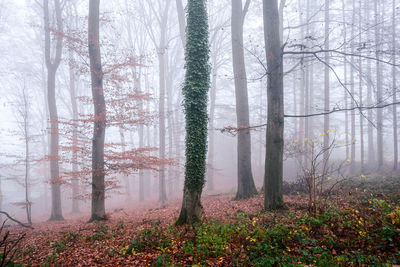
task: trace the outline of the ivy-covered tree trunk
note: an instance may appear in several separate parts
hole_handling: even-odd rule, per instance
[[[279,24],[279,17],[277,0],[263,0],[264,34],[265,41],[268,73],[268,86],[267,90],[268,100],[268,111],[266,145],[266,157],[264,183],[265,185],[264,195],[265,193],[264,205],[265,209],[278,209],[283,207],[283,196],[282,192],[283,174],[283,154],[284,140],[283,136],[284,124],[283,82],[283,71],[282,52],[280,43]]]
[[[189,223],[193,223],[200,220],[202,211],[201,196],[205,180],[207,141],[207,129],[208,119],[207,112],[208,92],[210,85],[209,49],[208,40],[208,20],[205,0],[189,0],[187,8],[187,40],[185,54],[185,70],[186,68],[185,83],[183,89],[184,103],[184,107],[186,119],[186,153],[185,178],[182,207],[179,218],[176,223],[179,225]]]
[[[100,0],[90,0],[89,5],[88,32],[89,53],[92,88],[92,93],[94,108],[94,127],[92,145],[92,194],[91,217],[90,221],[97,221],[107,219],[105,212],[105,185],[104,180],[105,176],[104,171],[104,148],[106,119],[106,108],[103,89],[103,76],[99,38],[99,18]]]

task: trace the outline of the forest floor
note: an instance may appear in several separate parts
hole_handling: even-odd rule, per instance
[[[141,209],[117,209],[110,213],[108,221],[97,223],[87,223],[88,214],[83,214],[73,219],[60,222],[46,222],[34,225],[34,231],[12,226],[11,235],[15,237],[26,234],[14,259],[14,263],[26,266],[195,266],[269,266],[273,265],[296,266],[312,265],[321,266],[343,265],[358,266],[366,265],[383,266],[400,264],[400,179],[397,184],[389,186],[391,191],[382,193],[383,189],[364,182],[352,185],[352,189],[330,199],[327,203],[319,205],[318,213],[310,214],[307,208],[307,196],[300,194],[285,195],[285,199],[288,209],[274,212],[262,212],[263,196],[259,195],[247,200],[232,201],[233,195],[205,196],[202,201],[204,208],[204,221],[196,226],[178,227],[172,225],[179,214],[180,202],[169,202],[165,207]]]

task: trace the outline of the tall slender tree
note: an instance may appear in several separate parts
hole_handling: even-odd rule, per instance
[[[396,0],[393,0],[392,3],[392,55],[393,59],[392,74],[392,89],[393,91],[392,102],[395,103],[397,102],[397,87],[396,72],[396,68],[395,66],[397,62],[396,59],[396,47],[397,49],[396,42]],[[393,170],[397,170],[398,168],[398,144],[397,113],[397,107],[395,104],[393,107],[393,141],[394,151],[393,166]]]
[[[54,0],[54,5],[56,16],[56,33],[55,31],[56,41],[55,54],[54,59],[51,58],[53,53],[52,52],[50,20],[49,9],[49,0],[44,0],[43,4],[44,14],[45,42],[45,61],[47,69],[47,98],[50,122],[50,177],[52,197],[51,215],[50,220],[63,220],[61,201],[61,183],[59,175],[59,137],[58,116],[56,100],[56,74],[61,61],[63,42],[63,37],[62,33],[63,31],[62,12],[60,2],[59,0]]]
[[[231,23],[232,41],[232,49],[233,67],[235,87],[236,105],[236,111],[238,128],[237,153],[237,177],[238,185],[236,199],[249,198],[257,193],[253,178],[251,162],[251,137],[249,128],[245,128],[250,125],[248,100],[247,79],[244,54],[243,37],[243,28],[244,20],[251,0],[247,0],[243,9],[242,4],[242,0],[232,0],[232,19]]]
[[[381,21],[380,16],[380,11],[378,5],[378,1],[374,1],[375,28],[375,43],[376,49],[375,53],[376,57],[376,88],[376,100],[378,105],[382,105],[383,98],[382,93],[382,68],[380,60],[381,58],[381,50],[380,52],[381,46],[380,44],[381,40],[381,29],[382,25],[380,25]],[[383,111],[380,107],[377,111],[377,116],[376,120],[377,128],[377,152],[378,170],[382,170],[383,166]]]
[[[189,0],[187,8],[187,40],[185,52],[185,65],[186,71],[184,88],[183,86],[184,106],[186,121],[186,154],[185,177],[182,206],[179,217],[176,223],[181,224],[192,223],[200,220],[202,211],[201,196],[205,180],[207,141],[207,123],[208,119],[207,110],[207,104],[208,92],[210,85],[210,78],[208,32],[208,20],[205,0]]]
[[[329,77],[330,73],[329,69],[330,59],[329,53],[325,53],[324,82],[324,108],[325,112],[330,112],[330,79]],[[324,40],[325,38],[324,46],[325,50],[329,51],[330,47],[330,14],[329,10],[330,0],[325,0],[325,9],[324,13],[325,17],[325,33]],[[326,151],[323,158],[325,162],[328,161],[329,156],[329,152],[327,148],[329,147],[329,136],[328,131],[330,127],[330,120],[329,115],[324,115],[324,148]]]
[[[266,138],[266,156],[264,182],[265,186],[264,209],[278,209],[284,207],[282,190],[283,176],[283,158],[284,136],[283,138],[284,126],[283,69],[282,50],[280,43],[279,24],[279,16],[277,0],[263,0],[264,41],[265,41],[267,63],[268,75],[268,83],[267,87],[268,103],[267,133]]]
[[[103,76],[101,56],[99,30],[100,0],[90,0],[89,5],[88,30],[88,40],[90,67],[92,96],[94,107],[94,124],[92,144],[92,192],[91,215],[90,221],[106,220],[105,205],[105,190],[104,155],[104,148],[106,121],[106,109],[103,86]]]

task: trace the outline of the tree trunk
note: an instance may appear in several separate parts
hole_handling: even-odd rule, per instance
[[[257,192],[253,179],[251,161],[251,139],[250,130],[244,127],[250,127],[247,85],[247,78],[245,64],[243,42],[243,32],[244,14],[242,8],[242,0],[232,0],[232,20],[231,24],[232,36],[232,46],[233,66],[235,86],[237,123],[238,131],[237,155],[238,185],[236,199],[248,198],[258,193]]]
[[[362,112],[361,111],[359,116],[360,124],[360,170],[362,174],[364,171],[364,124],[364,120]],[[359,58],[359,105],[363,107],[363,86],[362,79],[363,71],[362,58]],[[359,1],[360,6],[359,7],[359,44],[363,43],[362,42],[362,3],[363,2]]]
[[[208,20],[205,0],[189,0],[187,11],[187,41],[185,57],[186,66],[185,83],[183,89],[184,103],[184,107],[186,119],[186,152],[185,179],[182,206],[180,214],[176,224],[190,224],[200,220],[202,208],[201,203],[201,197],[202,191],[205,181],[208,119],[207,108],[207,97],[210,84],[209,77],[210,73],[209,68]]]
[[[130,182],[128,173],[124,173],[122,174],[124,179],[125,185],[126,196],[129,201],[131,199]],[[126,149],[126,144],[127,146],[125,139],[125,131],[123,127],[121,126],[120,125],[119,130],[121,144],[121,148],[123,153],[125,153]]]
[[[300,83],[300,99],[299,103],[300,107],[299,110],[300,114],[305,114],[306,112],[305,102],[306,94],[306,68],[304,62],[304,57],[301,58],[300,67],[301,74]],[[298,138],[301,148],[305,148],[303,138],[305,138],[305,124],[306,118],[300,118],[299,121],[299,125]],[[300,36],[300,40],[303,42],[305,38],[304,30],[302,29],[301,28]],[[302,166],[304,161],[303,160],[303,156],[305,160],[306,159],[306,155],[300,155],[299,163],[301,167]],[[304,22],[303,17],[303,13],[299,12],[299,15],[300,25],[303,25]],[[299,10],[302,8],[302,2],[303,1],[299,0],[298,5],[299,3]]]
[[[325,60],[324,73],[324,111],[329,113],[330,109],[330,89],[329,68],[330,60],[329,53],[325,53],[325,57],[324,62]],[[324,152],[323,158],[325,166],[328,166],[329,152],[328,147],[330,146],[329,133],[328,133],[330,126],[330,120],[329,115],[324,115],[324,149],[326,149],[325,154]],[[325,38],[324,46],[325,50],[330,50],[330,43],[329,33],[330,21],[329,6],[330,2],[329,0],[325,0],[325,35],[324,40]]]
[[[264,37],[266,49],[267,67],[269,71],[268,76],[268,114],[266,144],[266,153],[265,174],[264,178],[265,188],[264,192],[265,196],[264,203],[265,210],[274,209],[278,209],[283,207],[282,183],[283,183],[283,155],[284,139],[283,135],[284,129],[284,114],[283,81],[283,69],[282,52],[280,43],[279,28],[279,14],[276,0],[263,0]]]
[[[397,102],[397,89],[396,72],[396,68],[395,66],[397,61],[396,60],[396,20],[395,22],[396,16],[396,1],[394,0],[392,2],[392,51],[393,62],[392,71],[392,87],[393,85],[392,92],[393,90],[392,102],[395,103]],[[393,139],[394,153],[393,166],[393,170],[397,170],[398,168],[398,140],[397,117],[397,107],[395,104],[393,107]]]
[[[24,131],[25,147],[25,179],[24,183],[25,189],[25,206],[27,218],[27,222],[30,226],[32,224],[31,213],[31,207],[29,187],[30,186],[29,182],[30,172],[30,150],[29,141],[30,137],[29,126],[29,106],[27,97],[25,89],[25,79],[24,81],[23,94],[24,108],[24,112],[23,117],[24,123],[23,127]]]
[[[369,170],[371,170],[376,164],[375,160],[374,137],[374,128],[373,124],[369,123],[368,124],[368,162]],[[373,84],[371,72],[371,62],[369,59],[367,62],[367,100],[368,106],[373,106],[374,102],[372,98],[373,94],[372,92]],[[367,0],[366,4],[367,6],[368,13],[366,17],[367,19],[367,23],[369,26],[370,22],[370,2],[371,1]],[[373,121],[373,110],[369,109],[367,113],[367,116],[369,120]],[[370,31],[367,31],[367,40],[371,40]]]
[[[179,24],[179,28],[180,36],[183,48],[184,50],[186,46],[186,34],[185,30],[186,26],[185,16],[184,9],[182,2],[182,0],[176,0],[177,11]]]
[[[70,50],[69,73],[70,95],[71,101],[73,122],[72,143],[72,213],[80,213],[78,195],[79,197],[79,188],[78,165],[78,111],[77,102],[76,89],[75,76],[72,64],[73,56]]]
[[[52,197],[52,207],[50,220],[63,220],[61,202],[61,186],[59,174],[59,136],[58,119],[55,88],[56,84],[56,73],[61,60],[62,50],[62,34],[57,35],[55,58],[53,63],[51,57],[50,19],[49,14],[48,0],[44,0],[43,9],[44,7],[45,42],[45,61],[48,72],[47,79],[47,91],[48,89],[47,98],[49,111],[50,127],[50,177]],[[63,30],[61,12],[61,8],[59,0],[54,0],[57,24],[57,32],[62,32]]]
[[[100,45],[99,32],[99,18],[100,0],[90,0],[89,5],[88,30],[89,52],[91,79],[91,85],[94,108],[94,124],[92,146],[92,192],[91,215],[90,221],[106,220],[105,205],[105,190],[104,155],[104,148],[106,121],[106,108],[103,87],[103,73],[102,69]]]
[[[165,135],[166,131],[165,126],[165,103],[166,73],[166,42],[166,33],[168,20],[169,6],[170,1],[167,1],[162,15],[160,27],[160,41],[158,49],[159,73],[159,88],[160,91],[159,100],[159,155],[160,159],[165,159],[166,139]],[[166,193],[165,172],[165,166],[163,163],[160,167],[159,178],[159,203],[160,201],[163,205],[167,199]]]
[[[381,50],[380,52],[381,47],[380,42],[381,41],[380,32],[382,25],[379,25],[381,22],[379,18],[380,14],[378,11],[378,1],[374,1],[375,25],[375,34],[376,56],[376,73],[377,77],[376,88],[377,102],[378,106],[383,105],[382,90],[382,73],[380,61],[381,55],[380,56]],[[383,168],[383,111],[380,107],[377,111],[377,151],[378,171],[381,171]]]
[[[345,137],[346,155],[346,159],[349,159],[349,154],[350,156],[349,149],[350,144],[349,141],[349,114],[347,110],[345,112]],[[346,23],[345,0],[342,0],[342,9],[343,29],[343,43],[347,44],[347,30]],[[343,63],[344,73],[343,71],[344,79],[344,83],[346,86],[347,82],[347,64],[346,60],[347,58],[345,55],[343,58]],[[344,100],[345,109],[348,109],[348,94],[346,89],[344,89],[344,96],[343,100]]]
[[[354,162],[356,157],[356,149],[355,145],[356,141],[356,136],[355,115],[355,110],[352,110],[351,113],[351,172],[354,173],[355,171],[355,166]],[[351,61],[350,79],[351,93],[354,97],[355,89],[354,69],[355,63],[354,56],[351,56],[350,62]],[[355,0],[352,0],[352,17],[351,36],[353,37],[355,33],[355,25],[354,27],[355,21],[355,11],[356,13],[355,4]],[[352,38],[351,41],[351,54],[353,55],[355,53],[354,46],[355,48],[354,38]],[[351,108],[354,109],[355,105],[354,100],[353,98],[351,101]]]
[[[217,78],[218,72],[217,59],[217,55],[214,48],[213,53],[211,57],[212,63],[212,71],[210,97],[210,104],[209,133],[209,142],[207,170],[207,190],[212,192],[214,189],[214,157],[215,137],[214,130],[215,110],[216,94],[217,86]]]

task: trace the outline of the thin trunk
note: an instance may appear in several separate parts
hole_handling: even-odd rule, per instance
[[[207,170],[207,187],[208,191],[214,191],[214,156],[215,150],[214,152],[215,142],[214,128],[215,114],[216,91],[217,89],[217,76],[218,72],[217,61],[217,55],[214,49],[214,52],[211,57],[212,65],[211,89],[210,92],[210,104],[209,133],[209,142]]]
[[[186,34],[185,30],[186,26],[185,15],[184,6],[183,8],[182,0],[176,0],[177,11],[179,24],[179,28],[180,36],[183,48],[185,49],[186,45]]]
[[[73,123],[72,142],[72,213],[80,213],[78,196],[79,194],[79,188],[78,165],[78,111],[77,102],[76,89],[75,76],[72,64],[73,56],[71,50],[69,56],[70,57],[69,64],[69,75],[70,95],[72,110]]]
[[[330,81],[329,77],[330,71],[329,72],[330,58],[329,53],[325,53],[325,57],[324,62],[325,60],[324,75],[324,108],[325,112],[330,112]],[[329,115],[324,115],[324,148],[326,151],[323,156],[324,161],[326,165],[328,164],[329,152],[328,148],[330,140],[328,132],[330,127],[330,120]],[[330,34],[329,30],[330,24],[330,15],[329,8],[330,0],[325,0],[325,41],[324,46],[325,50],[330,50],[330,39],[329,34]]]
[[[301,65],[300,72],[301,70],[300,87],[300,99],[299,103],[300,107],[299,109],[300,114],[305,114],[305,83],[306,79],[305,77],[306,75],[304,61],[304,57],[302,57],[301,60]],[[304,130],[305,118],[300,118],[299,121],[299,129],[298,133],[299,135],[298,137],[301,147],[304,147],[303,138],[305,137],[304,132]],[[304,35],[304,31],[302,28],[300,31],[300,40],[303,42],[305,38]],[[304,22],[303,17],[303,13],[299,12],[300,25],[303,25]],[[301,156],[299,161],[301,166],[303,163],[303,156]],[[299,9],[303,8],[302,7],[302,2],[303,1],[299,0]]]
[[[56,84],[56,73],[61,60],[62,50],[62,43],[63,41],[62,34],[57,34],[55,58],[53,63],[51,59],[51,47],[50,26],[49,7],[48,0],[44,0],[43,9],[44,7],[45,42],[45,60],[48,73],[47,78],[47,86],[48,92],[47,97],[49,110],[50,126],[50,177],[52,196],[52,207],[50,220],[63,220],[61,202],[61,183],[59,175],[59,138],[58,117],[56,101],[56,94],[55,90]],[[61,33],[63,30],[61,8],[59,0],[54,0],[56,15],[57,32]]]
[[[106,108],[103,87],[103,73],[102,69],[100,45],[99,32],[99,22],[100,0],[90,0],[89,5],[88,30],[89,54],[91,78],[91,85],[94,108],[94,124],[92,145],[92,195],[91,216],[90,221],[97,221],[107,219],[105,211],[105,190],[104,155],[105,130],[106,126]]]
[[[127,199],[129,200],[131,199],[130,182],[128,173],[122,173],[125,184],[125,188]],[[119,129],[120,139],[122,152],[125,153],[127,144],[126,145],[125,136],[125,132],[123,127],[121,126]]]
[[[394,0],[392,2],[392,51],[393,62],[392,73],[392,83],[393,89],[392,87],[393,93],[392,102],[395,103],[397,102],[397,89],[396,72],[396,68],[395,66],[397,61],[396,60],[396,20],[395,22],[396,16],[396,1]],[[393,143],[394,149],[393,170],[397,170],[398,168],[398,140],[397,117],[397,107],[395,104],[393,107]]]
[[[375,160],[374,137],[374,129],[372,124],[368,122],[368,164],[370,171],[376,163]],[[367,98],[368,106],[372,106],[374,103],[373,98],[372,100],[373,92],[372,94],[373,84],[371,70],[371,62],[369,59],[367,62]],[[366,4],[368,13],[366,17],[367,19],[367,25],[370,25],[370,12],[369,14],[370,6],[370,2],[371,1],[367,0]],[[369,120],[373,120],[373,110],[369,108],[367,115]],[[371,40],[370,32],[371,31],[367,31],[367,40]]]
[[[29,140],[30,136],[29,129],[29,106],[27,96],[25,90],[25,80],[24,82],[23,95],[24,107],[24,111],[23,118],[24,122],[25,156],[25,179],[24,183],[25,189],[25,204],[27,219],[28,224],[32,225],[31,212],[31,204],[29,196],[29,189],[30,163],[30,159]]]
[[[139,172],[139,201],[144,201],[145,197],[145,174],[144,170],[140,169]],[[142,93],[141,84],[141,69],[139,66],[135,78],[135,89],[138,93]],[[139,128],[139,133],[138,131],[139,139],[139,148],[143,148],[145,146],[144,143],[144,125],[140,123]],[[144,107],[142,99],[139,103],[140,107],[140,110],[143,110]]]
[[[344,103],[346,111],[345,112],[345,137],[346,155],[346,159],[349,159],[349,114],[347,110],[348,108],[348,98],[347,91],[348,90],[344,89]],[[342,0],[342,9],[343,29],[343,43],[346,44],[347,42],[347,30],[346,23],[345,0]],[[343,57],[344,73],[343,71],[344,79],[344,83],[347,87],[347,63],[346,61],[347,57],[345,56]]]
[[[364,171],[364,127],[363,114],[360,112],[359,118],[360,122],[360,163],[361,173],[365,172]],[[359,105],[363,107],[363,88],[362,77],[363,71],[362,58],[359,58]],[[360,6],[359,7],[359,44],[363,43],[362,42],[362,3],[363,2],[359,1]]]
[[[236,199],[249,198],[257,193],[253,179],[251,161],[251,139],[250,130],[245,128],[250,126],[247,84],[247,78],[245,64],[243,42],[243,31],[244,15],[241,0],[232,0],[232,24],[231,22],[232,38],[233,70],[234,74],[236,104],[236,110],[238,129],[237,157],[238,185]]]
[[[159,155],[160,159],[165,159],[166,140],[165,133],[166,135],[165,122],[165,100],[166,78],[166,39],[167,21],[168,23],[169,5],[170,1],[167,1],[162,15],[160,27],[160,41],[158,49],[159,73],[159,91],[160,89],[159,102]],[[160,201],[163,205],[167,199],[166,193],[165,174],[165,166],[163,163],[160,167],[159,178],[159,203]]]
[[[381,58],[380,51],[381,47],[380,43],[381,39],[380,32],[382,25],[378,25],[381,23],[380,17],[380,13],[378,10],[378,1],[374,1],[375,25],[375,29],[376,59],[377,57],[376,64],[377,86],[376,90],[377,100],[378,105],[383,105],[382,88],[382,73],[380,59]],[[377,111],[377,149],[378,171],[381,171],[383,168],[383,111],[380,107]]]
[[[355,165],[354,163],[356,156],[356,149],[355,145],[356,141],[356,136],[355,115],[355,110],[351,110],[351,160],[352,164],[351,171],[354,172]],[[351,56],[350,77],[351,94],[354,96],[355,88],[354,69],[355,63],[354,56]],[[351,36],[354,36],[355,32],[355,26],[354,28],[355,20],[355,14],[356,10],[355,5],[355,0],[352,0],[352,17]],[[355,44],[354,42],[354,38],[352,38],[351,41],[351,54],[353,55],[355,52],[354,48]],[[355,106],[354,100],[352,100],[351,103],[351,108],[353,109]]]
[[[279,15],[278,11],[277,0],[263,0],[264,39],[266,48],[267,67],[269,71],[268,78],[268,112],[266,144],[266,157],[264,183],[265,183],[264,198],[264,209],[277,209],[283,207],[282,182],[283,184],[283,157],[284,139],[283,135],[284,129],[284,108],[283,85],[283,67],[282,52],[280,43],[279,28]]]

